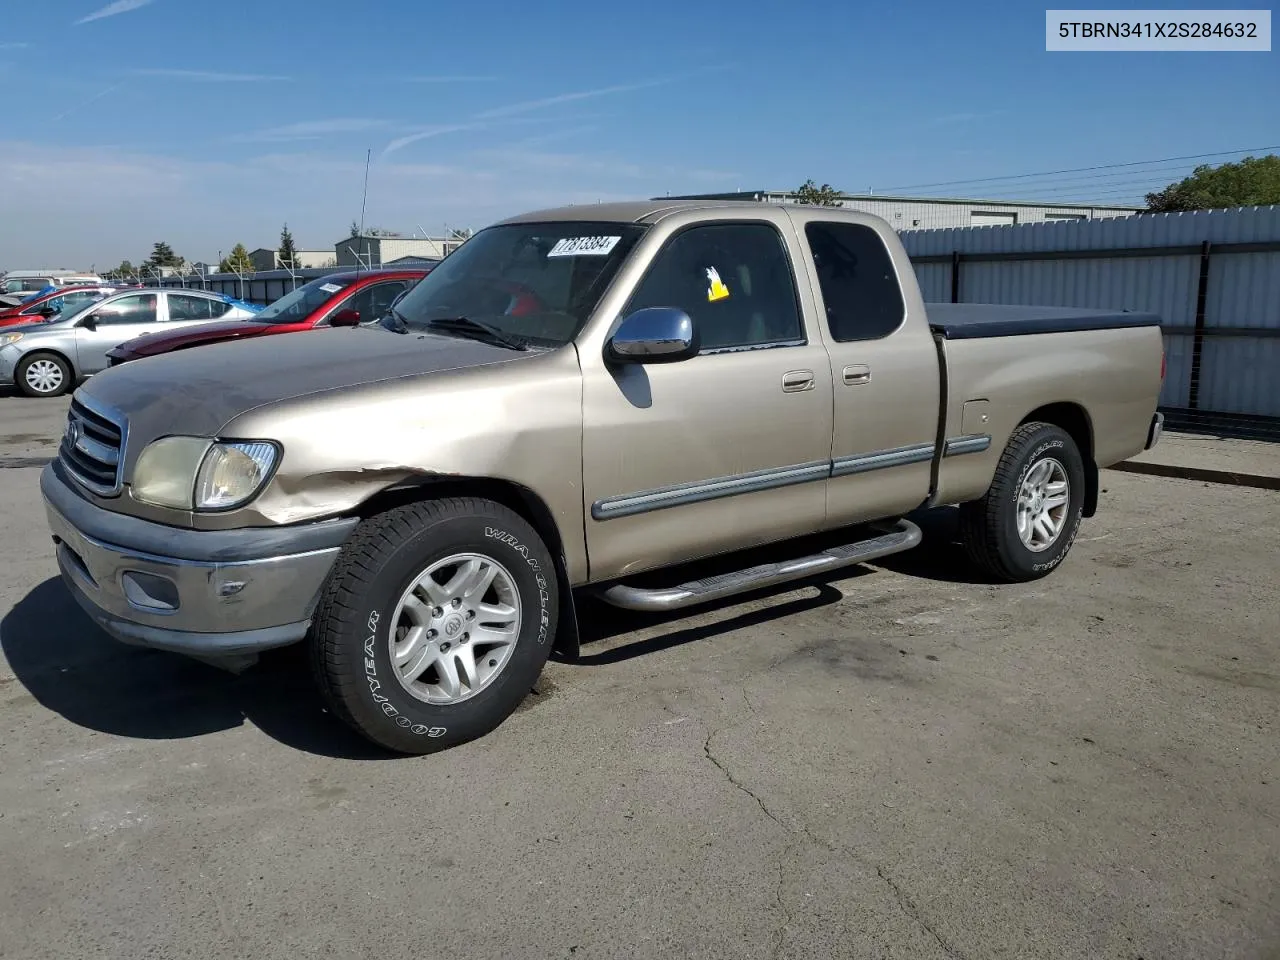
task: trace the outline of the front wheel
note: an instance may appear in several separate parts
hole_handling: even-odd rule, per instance
[[[50,353],[35,353],[20,361],[15,372],[15,380],[20,390],[29,397],[57,397],[67,392],[74,385],[74,375],[69,363],[63,357]]]
[[[1074,541],[1082,518],[1086,482],[1083,460],[1074,440],[1063,429],[1048,423],[1031,423],[1020,426],[1011,436],[999,462],[990,489],[982,499],[960,506],[960,535],[970,559],[994,579],[1009,582],[1029,581],[1045,576],[1063,561]]]
[[[485,735],[503,722],[529,693],[551,652],[558,616],[557,581],[551,555],[533,528],[512,510],[491,501],[459,497],[407,505],[364,521],[344,546],[321,596],[310,640],[317,681],[332,710],[369,740],[397,752],[416,754],[435,752]]]

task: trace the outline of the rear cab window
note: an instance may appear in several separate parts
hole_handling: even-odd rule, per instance
[[[833,340],[839,342],[880,339],[894,333],[905,319],[905,305],[899,280],[890,254],[879,234],[871,227],[859,223],[810,221],[804,229],[818,277],[828,330]]]

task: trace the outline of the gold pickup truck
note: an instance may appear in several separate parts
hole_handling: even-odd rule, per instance
[[[208,346],[138,361],[98,374],[75,392],[58,457],[40,478],[64,582],[97,623],[121,641],[188,654],[239,669],[264,649],[305,641],[332,709],[371,740],[395,751],[423,754],[486,734],[516,709],[555,646],[571,657],[578,648],[573,590],[589,588],[606,602],[637,610],[673,610],[914,548],[921,532],[906,516],[929,505],[961,504],[961,532],[973,561],[996,581],[1027,581],[1053,571],[1098,503],[1098,471],[1157,442],[1164,354],[1157,316],[1119,311],[924,303],[898,236],[878,217],[830,208],[746,203],[650,202],[572,207],[519,216],[481,230],[373,324]],[[722,572],[692,578],[680,565],[714,556]],[[824,533],[828,546],[805,554],[782,542]],[[769,543],[779,548],[738,561],[739,552]]]

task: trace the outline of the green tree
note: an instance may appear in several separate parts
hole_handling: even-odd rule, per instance
[[[1275,204],[1280,203],[1280,156],[1272,154],[1259,158],[1247,157],[1238,162],[1225,163],[1218,166],[1202,165],[1196,168],[1190,176],[1161,190],[1146,195],[1148,210],[1155,212],[1169,212]]]
[[[280,244],[277,252],[282,265],[289,268],[296,268],[297,264],[295,262],[297,253],[292,235],[285,222],[280,235]]]
[[[840,192],[827,183],[817,186],[813,179],[809,179],[796,190],[796,203],[823,206],[840,206]]]
[[[129,278],[137,275],[137,271],[130,261],[125,259],[115,269],[109,270],[107,275],[118,278]]]
[[[153,251],[145,265],[155,268],[165,267],[176,268],[182,265],[184,259],[177,255],[166,242],[156,242],[153,246]]]
[[[219,266],[219,271],[223,273],[230,273],[247,274],[256,272],[247,248],[241,243],[237,243],[229,255],[221,260]]]
[[[353,219],[349,228],[350,232],[349,237],[358,237],[361,233],[361,228],[359,222]]]

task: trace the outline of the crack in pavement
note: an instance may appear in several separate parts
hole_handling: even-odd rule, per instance
[[[934,939],[947,956],[961,960],[965,960],[964,955],[951,944],[922,917],[914,903],[905,893],[894,879],[887,874],[881,865],[876,865],[877,876],[889,887],[902,910],[909,917]]]
[[[772,812],[760,797],[736,778],[711,750],[711,742],[719,731],[711,731],[704,740],[704,755],[724,776],[730,784],[753,800],[765,816],[783,830],[788,838],[794,837],[797,831],[787,825]],[[793,922],[793,915],[787,906],[783,894],[785,861],[788,855],[793,852],[792,844],[788,843],[777,861],[778,878],[775,894],[775,902],[782,915],[782,920],[775,931],[773,953],[774,958],[780,957],[785,941],[787,926]]]
[[[752,799],[764,815],[790,836],[801,836],[810,842],[829,851],[846,857],[865,867],[870,865],[853,851],[818,837],[803,822],[794,827],[786,823],[772,811],[760,796],[736,777],[726,764],[719,759],[712,750],[711,743],[723,730],[709,732],[703,744],[705,758],[721,772],[731,785]],[[875,875],[888,887],[903,913],[936,942],[945,955],[956,960],[965,960],[964,955],[925,920],[912,900],[880,864],[875,864]],[[785,929],[794,919],[783,898],[785,856],[793,850],[789,847],[778,860],[778,883],[775,893],[775,900],[784,917],[775,934],[774,957],[779,957],[785,940]]]

